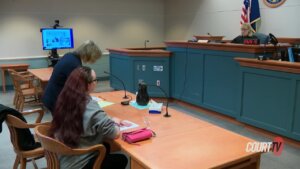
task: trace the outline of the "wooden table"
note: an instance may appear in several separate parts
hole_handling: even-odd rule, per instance
[[[4,64],[0,65],[0,66],[2,77],[2,87],[3,93],[6,93],[6,84],[5,71],[9,69],[20,70],[27,70],[29,66],[29,64]]]
[[[243,136],[242,136],[209,123],[176,110],[169,108],[169,112],[172,117],[166,119],[162,114],[156,115],[149,115],[148,110],[139,110],[129,106],[122,106],[120,103],[124,93],[123,91],[114,92],[96,93],[91,95],[100,97],[108,101],[114,102],[115,104],[103,108],[109,115],[129,120],[140,125],[140,127],[145,127],[144,120],[145,116],[149,119],[151,129],[155,131],[157,136],[149,140],[137,143],[140,145],[128,144],[119,138],[115,142],[124,152],[128,153],[131,158],[131,169],[146,169],[150,168],[157,169],[169,169],[184,168],[189,169],[212,168],[223,168],[232,167],[248,169],[259,168],[260,164],[260,153],[246,153],[246,143],[255,141]],[[134,98],[136,97],[132,94],[129,94]]]
[[[52,75],[53,69],[54,68],[50,67],[48,68],[31,69],[27,70],[40,80],[42,88],[44,89],[50,79],[51,75]]]

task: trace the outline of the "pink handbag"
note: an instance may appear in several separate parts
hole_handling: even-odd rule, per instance
[[[122,139],[127,142],[131,144],[132,143],[136,143],[136,142],[145,140],[150,138],[154,136],[155,136],[155,134],[152,130],[145,128],[141,129],[139,129],[134,131],[128,132],[126,132],[122,133]]]

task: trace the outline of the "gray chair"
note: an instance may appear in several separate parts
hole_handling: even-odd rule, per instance
[[[256,32],[255,34],[254,32],[254,36],[255,36],[260,40],[260,44],[267,44],[269,41],[269,36],[265,34]]]

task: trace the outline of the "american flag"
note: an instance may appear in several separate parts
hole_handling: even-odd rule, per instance
[[[241,24],[245,23],[249,23],[248,15],[249,11],[250,0],[244,0],[242,9],[241,20],[240,24],[241,22]]]
[[[242,10],[241,19],[240,23],[243,24],[243,23],[247,23],[251,24],[253,31],[255,31],[257,30],[256,25],[256,21],[257,23],[260,19],[259,3],[258,0],[244,0]]]

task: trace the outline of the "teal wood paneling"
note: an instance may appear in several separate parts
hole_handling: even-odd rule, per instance
[[[294,110],[292,118],[293,120],[292,130],[292,134],[300,140],[300,79],[297,79],[295,83],[296,83],[296,87],[295,94],[296,92],[295,98],[293,104],[294,102],[293,110]]]
[[[125,84],[127,90],[134,93],[138,91],[138,83],[142,81],[150,85],[156,85],[158,79],[160,82],[160,86],[167,94],[169,97],[169,76],[169,57],[156,57],[128,56],[120,54],[110,54],[110,69],[111,73],[123,80]],[[159,89],[155,87],[148,87],[148,92],[151,97],[164,97],[164,93]],[[123,89],[120,82],[114,78],[110,77],[111,87],[119,90]],[[153,66],[158,66],[158,67],[162,66],[162,71],[155,71]]]
[[[183,88],[180,88],[177,90],[181,91],[179,98],[181,100],[197,105],[201,105],[202,101],[203,89],[203,84],[204,62],[204,58],[203,53],[197,52],[198,53],[189,52],[186,61],[184,65],[184,75],[183,79],[184,85],[183,83]]]
[[[170,71],[171,79],[171,97],[178,99],[181,99],[181,95],[183,94],[184,90],[184,84],[186,76],[187,62],[187,58],[186,51],[180,51],[176,52],[173,52],[170,60],[171,64],[171,73]]]
[[[262,75],[261,74],[245,73],[243,78],[244,82],[243,91],[242,112],[241,115],[243,119],[253,120],[262,125],[278,129],[278,130],[287,131],[287,121],[285,120],[287,112],[286,112],[290,104],[289,98],[291,95],[291,90],[290,86],[291,84],[291,80],[286,78],[270,76]],[[275,83],[277,85],[271,85]]]
[[[157,85],[157,81],[159,81],[160,86],[167,94],[169,97],[169,57],[165,57],[157,58],[155,57],[151,58],[147,58],[139,57],[135,59],[134,60],[134,90],[138,92],[138,83],[142,81],[150,85]],[[148,88],[149,96],[161,97],[165,97],[164,93],[158,88],[154,86],[149,86]],[[154,66],[162,67],[163,71],[154,71]]]
[[[257,56],[255,54],[236,52],[231,52],[184,48],[173,48],[171,47],[166,49],[172,52],[171,63],[171,96],[177,99],[185,101],[189,103],[211,109],[230,116],[236,117],[238,113],[238,107],[237,103],[238,99],[238,94],[239,65],[234,61],[233,57],[240,57],[253,58]]]
[[[130,57],[116,54],[110,54],[110,58],[109,56],[110,62],[110,73],[111,73],[121,79],[124,83],[127,90],[131,92],[134,92],[134,84],[133,63]],[[111,76],[110,77],[110,83],[112,88],[119,90],[123,90],[123,87],[121,82],[115,78]]]
[[[242,74],[241,85],[242,85],[241,92],[241,104],[239,120],[257,127],[265,129],[300,141],[300,108],[300,93],[298,88],[300,88],[300,75],[298,74],[252,68],[241,67]]]
[[[220,55],[205,54],[204,71],[205,72],[204,79],[204,87],[203,104],[206,106],[223,113],[235,117],[237,113],[236,109],[237,97],[238,77],[238,71],[239,73],[238,65],[233,59],[232,55]]]

